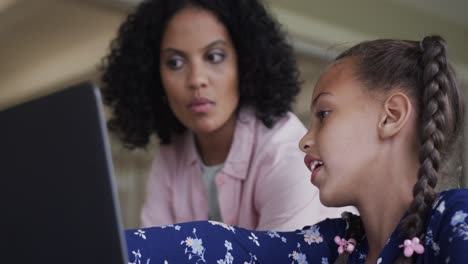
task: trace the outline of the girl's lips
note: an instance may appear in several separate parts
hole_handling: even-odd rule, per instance
[[[215,105],[216,104],[208,99],[202,97],[200,98],[196,98],[191,101],[188,105],[188,108],[192,111],[196,113],[205,113],[212,109]]]
[[[323,163],[320,159],[312,157],[308,155],[306,155],[304,159],[305,164],[308,169],[312,172],[311,177],[311,182],[314,183],[316,177],[323,164]]]
[[[306,166],[309,170],[311,170],[311,166],[315,161],[323,163],[320,159],[313,157],[309,155],[306,155],[304,158],[304,162]]]
[[[315,183],[317,175],[319,172],[321,168],[321,166],[317,166],[312,172],[311,176],[311,180],[312,184],[316,185],[315,184]]]

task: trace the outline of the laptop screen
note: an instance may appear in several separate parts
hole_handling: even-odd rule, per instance
[[[112,163],[109,149],[99,90],[92,83],[82,83],[53,94],[0,111],[0,190],[1,226],[4,230],[0,236],[3,246],[2,263],[43,263],[127,263],[126,250],[123,234]],[[11,262],[7,262],[5,258],[11,258]]]

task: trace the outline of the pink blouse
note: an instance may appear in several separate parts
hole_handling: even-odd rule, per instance
[[[326,208],[319,201],[318,189],[310,183],[310,172],[303,163],[304,154],[298,148],[299,139],[306,133],[306,129],[294,114],[290,113],[276,123],[272,129],[268,128],[249,111],[242,111],[237,120],[233,143],[223,168],[215,177],[221,215],[224,223],[249,229],[286,231],[298,229],[315,223],[329,217],[339,217],[344,208]],[[155,158],[146,188],[146,199],[142,209],[141,218],[143,227],[165,225],[183,222],[208,219],[208,203],[201,175],[201,171],[192,133],[187,132],[173,140],[172,144],[160,146],[159,155]]]

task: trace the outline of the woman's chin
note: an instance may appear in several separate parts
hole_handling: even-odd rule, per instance
[[[197,122],[195,122],[188,128],[196,134],[201,135],[208,135],[213,133],[218,130],[218,129],[222,126],[214,122],[211,120],[201,120]]]

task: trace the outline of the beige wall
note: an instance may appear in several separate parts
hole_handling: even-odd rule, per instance
[[[69,83],[86,78],[92,78],[96,76],[96,67],[107,50],[110,40],[114,35],[118,25],[125,15],[124,11],[104,7],[84,1],[64,0],[44,0],[38,1],[24,0],[16,2],[6,10],[0,13],[0,108],[5,107],[19,101],[45,93]]]

